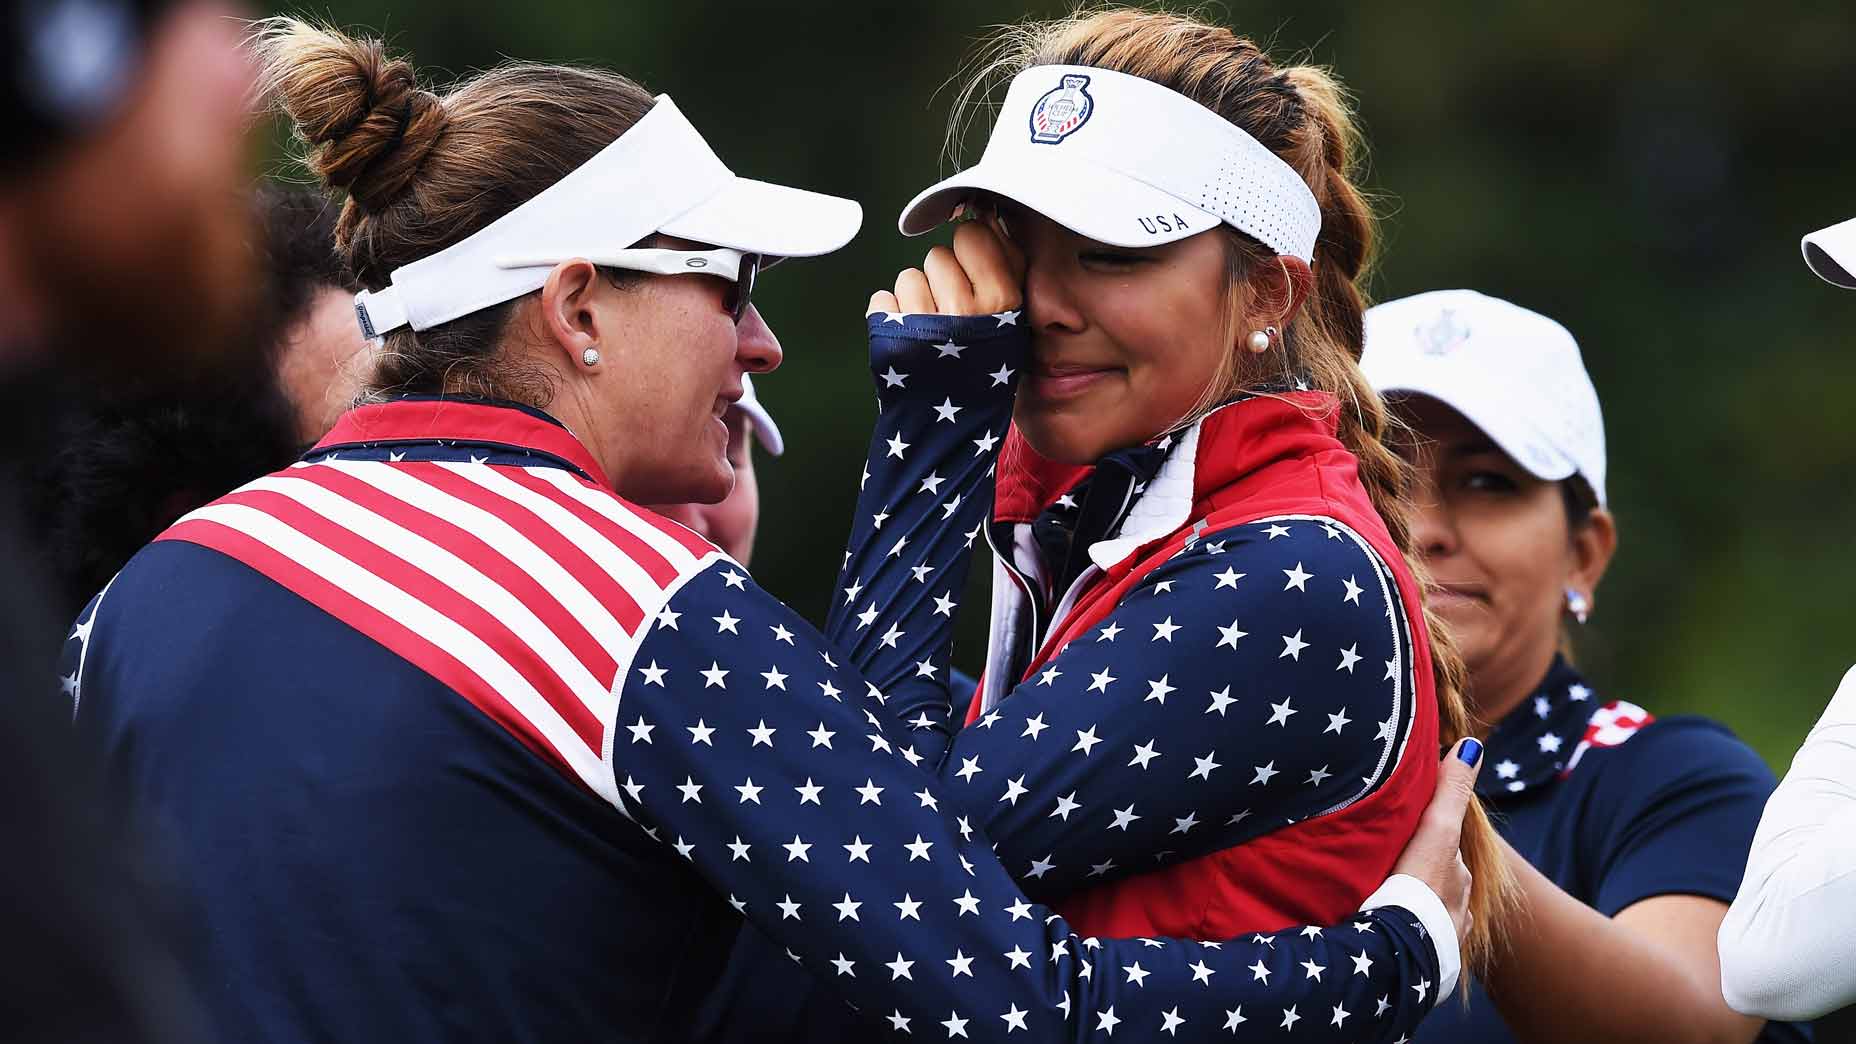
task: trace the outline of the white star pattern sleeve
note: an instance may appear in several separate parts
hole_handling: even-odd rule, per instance
[[[1087,884],[1236,845],[1289,824],[1343,809],[1370,793],[1395,767],[1413,709],[1407,627],[1391,574],[1363,540],[1332,520],[1297,518],[1253,522],[1204,535],[1123,593],[1114,611],[1080,636],[974,725],[957,733],[940,775],[949,792],[998,843],[997,854],[1035,896],[1053,897]]]
[[[909,724],[910,749],[936,762],[945,752],[950,727],[949,664],[953,620],[971,561],[971,550],[992,507],[992,471],[1010,419],[1014,390],[1028,354],[1028,335],[1015,311],[976,317],[876,314],[869,318],[871,362],[879,406],[839,584],[824,632],[887,698],[891,720]]]
[[[1724,997],[1739,1012],[1781,1020],[1807,1020],[1856,1002],[1856,671],[1853,667],[1795,757],[1790,769],[1770,798],[1756,833],[1741,887],[1718,933]]]
[[[1102,1040],[1116,1034],[1144,1039],[1239,1030],[1255,1039],[1391,1042],[1406,1034],[1434,1002],[1440,967],[1435,949],[1403,906],[1386,905],[1341,923],[1217,943],[1080,939],[1049,910],[1027,902],[971,823],[956,816],[946,789],[902,759],[867,682],[801,620],[725,562],[696,574],[655,617],[623,679],[610,759],[621,806],[640,826],[687,858],[726,900],[827,985],[901,1034],[919,1038]]]

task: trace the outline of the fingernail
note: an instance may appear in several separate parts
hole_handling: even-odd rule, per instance
[[[1466,764],[1473,767],[1477,765],[1483,753],[1483,743],[1473,738],[1466,738],[1459,747],[1457,757]]]

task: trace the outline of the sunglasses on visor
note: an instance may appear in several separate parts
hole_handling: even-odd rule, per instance
[[[596,266],[664,275],[690,274],[716,276],[729,282],[722,304],[738,325],[750,306],[753,287],[759,270],[763,264],[762,255],[724,248],[704,250],[683,250],[652,248],[634,248],[607,252],[569,255],[584,258]],[[550,266],[561,263],[570,257],[517,256],[496,258],[496,265],[504,269]]]

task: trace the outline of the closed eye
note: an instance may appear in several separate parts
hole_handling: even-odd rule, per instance
[[[1114,267],[1131,267],[1151,261],[1150,257],[1140,254],[1101,250],[1091,250],[1080,253],[1080,258],[1087,265]]]

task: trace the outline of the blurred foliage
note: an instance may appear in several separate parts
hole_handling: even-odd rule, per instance
[[[1204,13],[1268,43],[1277,56],[1332,65],[1355,92],[1372,153],[1366,180],[1382,201],[1385,253],[1371,289],[1378,300],[1439,287],[1471,286],[1557,317],[1578,335],[1607,411],[1612,494],[1624,541],[1580,648],[1605,692],[1669,713],[1702,713],[1727,721],[1780,771],[1856,653],[1848,601],[1856,587],[1856,432],[1847,403],[1856,392],[1856,296],[1820,285],[1799,262],[1798,236],[1856,213],[1855,4],[1792,2],[1527,2],[1279,0],[1213,6]],[[309,11],[384,34],[438,81],[512,57],[606,65],[673,96],[737,172],[858,198],[867,210],[864,233],[836,256],[776,268],[756,295],[788,353],[781,371],[758,385],[786,432],[787,456],[761,459],[766,507],[755,571],[761,582],[814,619],[823,619],[874,404],[862,363],[861,313],[868,294],[920,259],[927,242],[903,240],[893,229],[901,204],[940,173],[951,78],[989,24],[1066,11],[1065,5],[942,0],[937,3],[800,3],[346,0]],[[976,568],[956,658],[970,666],[980,658],[986,602]]]

